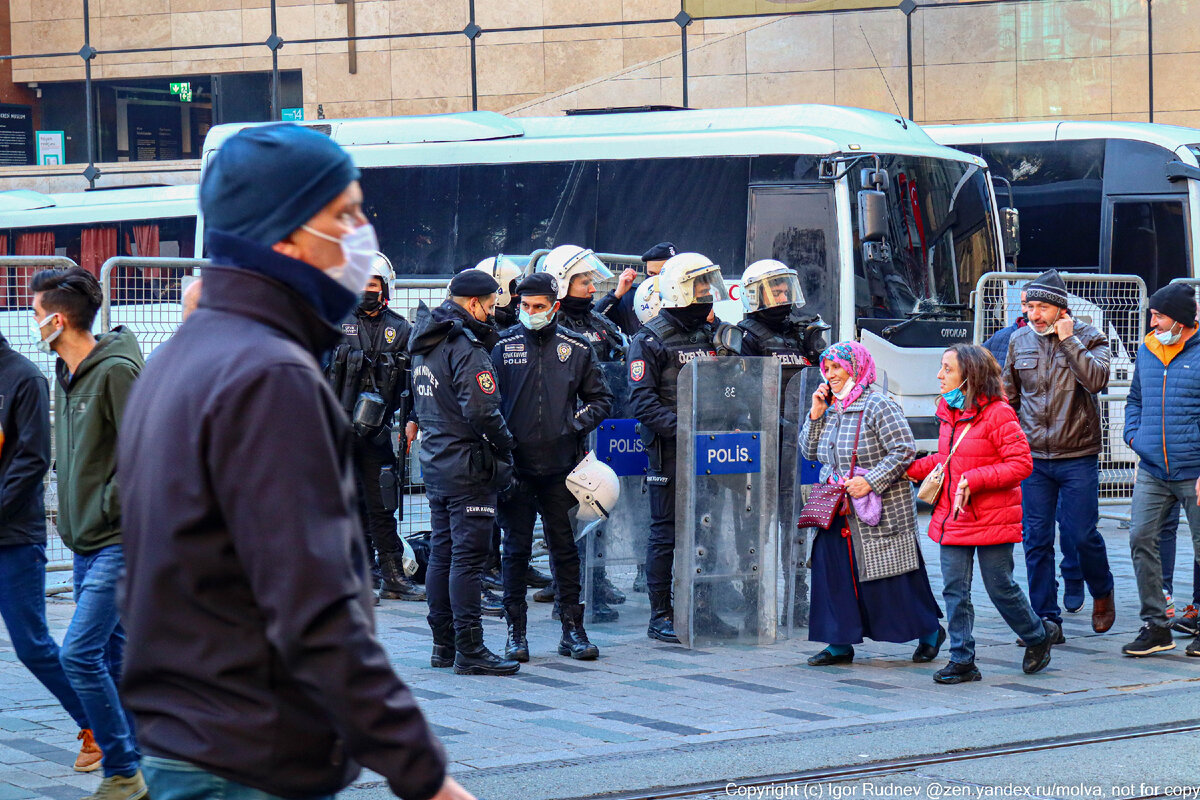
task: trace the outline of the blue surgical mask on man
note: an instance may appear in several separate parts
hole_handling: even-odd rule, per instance
[[[549,310],[533,314],[529,314],[526,310],[520,309],[518,313],[518,317],[521,324],[528,329],[532,331],[540,330],[552,323],[554,316],[554,310]]]
[[[958,387],[950,391],[940,394],[950,408],[961,410],[965,407],[965,396],[961,388],[965,385],[965,382]]]

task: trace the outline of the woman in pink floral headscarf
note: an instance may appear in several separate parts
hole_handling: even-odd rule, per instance
[[[936,657],[946,635],[938,620],[942,615],[931,590],[919,549],[911,486],[904,475],[916,452],[913,434],[898,403],[870,387],[875,378],[874,360],[865,347],[855,341],[833,344],[821,355],[820,366],[826,381],[812,396],[812,405],[799,438],[802,457],[822,462],[821,481],[845,483],[855,510],[836,518],[829,529],[818,530],[813,541],[809,640],[830,643],[808,662],[814,666],[849,663],[855,658],[853,646],[866,638],[892,642],[918,641],[912,660],[926,663]],[[850,473],[857,438],[856,468]],[[870,501],[878,498],[877,512]]]

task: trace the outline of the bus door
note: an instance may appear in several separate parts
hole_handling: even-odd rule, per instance
[[[1105,197],[1103,240],[1109,251],[1109,272],[1115,275],[1130,274],[1142,277],[1150,294],[1176,278],[1191,277],[1193,265],[1189,264],[1189,235],[1190,223],[1187,210],[1188,194],[1162,194],[1158,195],[1122,195]]]
[[[807,185],[762,185],[750,187],[749,198],[746,264],[765,259],[778,260],[797,271],[806,302],[806,307],[811,313],[818,314],[837,331],[837,322],[839,277],[834,194],[832,185],[811,184]]]

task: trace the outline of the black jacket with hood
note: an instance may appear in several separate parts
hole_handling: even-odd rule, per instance
[[[47,538],[44,502],[44,478],[50,463],[50,433],[48,384],[44,375],[29,359],[15,351],[4,337],[0,336],[0,461],[0,546],[44,544]]]
[[[507,488],[511,481],[511,451],[515,443],[501,412],[501,394],[487,347],[497,335],[493,328],[477,321],[450,299],[431,310],[423,303],[419,304],[408,348],[413,359],[412,376],[415,410],[422,434],[420,457],[423,476],[428,488],[442,496],[473,496],[493,494]]]
[[[297,797],[333,794],[353,781],[361,764],[386,777],[393,792],[406,800],[425,800],[437,792],[444,779],[445,756],[406,685],[397,677],[375,633],[368,563],[356,502],[350,423],[318,366],[318,356],[339,340],[338,321],[353,305],[354,296],[318,270],[250,242],[208,231],[213,267],[206,267],[200,307],[154,357],[133,390],[120,443],[120,469],[125,502],[125,547],[128,567],[123,619],[129,634],[122,699],[138,720],[138,742],[151,754],[186,761],[226,778],[276,795]]]

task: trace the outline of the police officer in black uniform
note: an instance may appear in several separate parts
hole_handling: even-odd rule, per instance
[[[616,324],[592,308],[597,281],[613,277],[608,269],[592,251],[575,245],[561,245],[547,254],[541,264],[541,269],[556,279],[561,307],[558,324],[584,338],[591,346],[597,363],[619,362],[624,360],[627,348],[627,339]],[[594,590],[592,600],[591,619],[598,623],[612,622],[619,618],[618,612],[610,606],[625,603],[626,597],[607,577],[603,567],[599,567],[592,573]],[[545,599],[545,595],[539,592],[534,599]]]
[[[596,311],[615,323],[626,336],[631,337],[639,330],[642,324],[635,311],[634,303],[636,293],[632,284],[636,278],[636,271],[630,268],[623,271],[619,278],[617,287],[605,295],[596,305]],[[641,257],[647,277],[657,276],[667,260],[677,254],[675,246],[669,242],[662,242],[649,249]]]
[[[672,578],[675,538],[677,399],[677,379],[682,366],[697,357],[716,356],[716,325],[708,320],[718,292],[723,290],[719,267],[700,254],[684,253],[671,257],[658,277],[663,309],[635,335],[629,349],[628,368],[632,406],[649,459],[648,483],[651,517],[646,559],[647,588],[652,609],[647,636],[664,642],[679,643],[673,624]]]
[[[790,380],[805,367],[816,366],[820,354],[827,345],[825,335],[830,327],[817,315],[804,313],[805,300],[795,271],[777,260],[762,260],[750,265],[743,274],[741,292],[746,315],[738,325],[742,332],[740,352],[742,356],[770,356],[779,359],[782,371],[781,387],[785,388]]]
[[[599,650],[589,641],[583,627],[583,608],[580,604],[580,563],[569,513],[578,503],[566,485],[566,477],[586,453],[586,437],[611,412],[613,397],[598,368],[588,341],[558,325],[558,284],[550,274],[541,271],[528,277],[518,286],[520,323],[504,332],[491,354],[501,388],[503,414],[516,442],[513,465],[519,484],[501,500],[500,510],[505,536],[502,562],[508,634],[505,655],[520,662],[528,661],[526,583],[535,519],[540,514],[553,562],[562,627],[558,653],[577,659],[595,659]]]
[[[369,544],[376,553],[383,584],[378,596],[387,599],[424,600],[426,596],[407,579],[402,568],[402,545],[398,536],[396,515],[404,482],[402,465],[393,448],[393,418],[406,419],[410,409],[408,341],[411,327],[404,317],[388,308],[390,285],[393,276],[391,264],[381,252],[374,259],[365,292],[353,315],[342,323],[344,340],[333,350],[326,370],[333,389],[355,424],[354,459],[360,513]]]
[[[497,341],[493,313],[498,285],[493,277],[470,268],[453,277],[449,287],[450,298],[432,311],[423,303],[419,306],[410,340],[416,413],[422,432],[420,458],[431,516],[430,555],[426,578],[430,624],[434,639],[432,667],[452,666],[458,674],[514,674],[520,664],[498,657],[484,645],[480,610],[481,574],[487,563],[498,493],[507,489],[512,481],[511,452],[514,442],[501,413],[499,389],[488,351]]]

